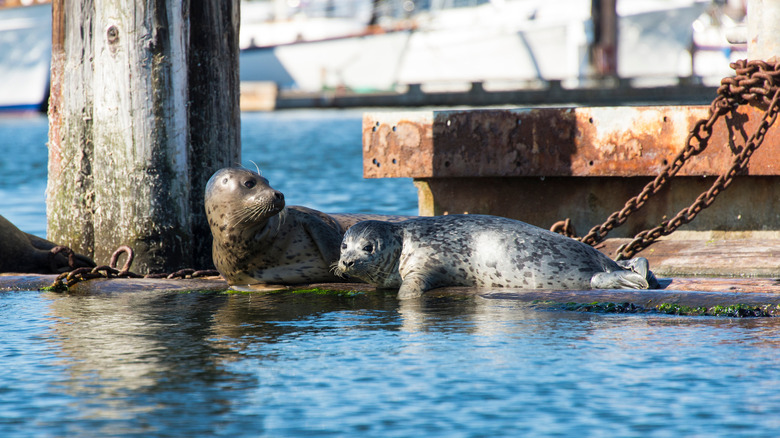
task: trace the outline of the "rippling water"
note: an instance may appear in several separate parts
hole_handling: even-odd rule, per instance
[[[779,324],[774,320],[588,314],[538,310],[511,301],[476,299],[461,301],[434,299],[400,305],[391,295],[344,297],[286,294],[256,295],[135,293],[100,296],[70,296],[33,292],[0,293],[0,335],[2,339],[0,383],[0,435],[30,436],[299,436],[340,435],[369,436],[775,436],[780,429]]]
[[[42,116],[30,116],[26,117],[0,117],[0,214],[25,231],[45,238],[46,221],[45,214],[45,197],[48,151],[46,146],[48,137],[48,119]]]
[[[0,437],[121,436],[302,436],[435,437],[530,436],[771,437],[780,435],[780,323],[773,319],[739,319],[645,315],[613,315],[542,310],[508,300],[427,298],[417,303],[399,303],[392,295],[368,294],[346,297],[305,294],[246,294],[134,292],[79,296],[30,291],[0,292]],[[361,179],[360,112],[299,111],[243,115],[244,166],[254,161],[291,204],[301,204],[328,211],[372,211],[414,215],[417,197],[409,180],[365,180]],[[0,212],[26,231],[45,235],[46,120],[42,118],[0,119]]]

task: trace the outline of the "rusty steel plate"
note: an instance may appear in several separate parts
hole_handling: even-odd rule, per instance
[[[397,177],[406,177],[419,174],[428,175],[433,174],[432,161],[432,120],[430,112],[396,112],[378,115],[366,114],[363,119],[363,146],[364,176],[370,178]]]
[[[363,123],[364,176],[368,178],[399,177],[425,178],[446,177],[583,176],[655,176],[682,150],[689,132],[697,121],[708,116],[708,106],[653,106],[649,107],[547,108],[500,110],[436,111],[385,113],[365,113]],[[688,162],[680,172],[680,176],[709,176],[719,174],[730,167],[735,153],[739,152],[746,138],[754,132],[763,113],[753,107],[741,107],[738,111],[723,118],[716,123],[708,149]],[[780,175],[780,128],[774,127],[767,133],[765,143],[755,153],[746,172],[750,175]]]

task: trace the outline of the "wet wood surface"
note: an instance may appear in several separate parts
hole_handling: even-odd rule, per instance
[[[731,306],[735,305],[780,307],[780,241],[771,239],[754,239],[667,240],[658,242],[640,255],[648,259],[661,284],[661,289],[643,290],[528,291],[513,289],[483,289],[463,287],[440,288],[426,293],[426,297],[479,297],[483,299],[506,299],[532,303],[627,303],[646,309],[652,309],[662,304],[695,307]],[[272,285],[231,288],[220,276],[194,279],[96,279],[78,283],[63,293],[84,295],[146,292],[225,292],[231,290],[247,293],[267,293],[313,289],[376,293],[372,286],[359,283],[321,283],[289,286],[285,285]],[[56,275],[0,274],[0,291],[28,291],[47,290],[55,281]],[[615,250],[629,239],[609,239],[598,249],[610,256],[614,256]],[[692,276],[679,275],[680,272],[694,272]]]
[[[780,276],[780,238],[754,238],[735,239],[660,240],[637,255],[648,259],[652,271],[659,277],[729,277],[744,278]],[[613,259],[620,245],[628,243],[631,239],[607,239],[603,247],[597,247],[604,253]]]
[[[697,277],[693,278],[660,278],[662,289],[644,290],[526,291],[514,289],[483,289],[462,287],[440,288],[426,293],[430,297],[478,297],[486,299],[506,299],[527,302],[571,303],[629,303],[644,308],[653,308],[663,303],[694,307],[703,307],[741,305],[756,306],[767,305],[780,306],[780,279],[768,278],[715,278]],[[96,279],[79,283],[62,293],[77,295],[94,295],[145,292],[225,292],[231,289],[221,277],[210,277],[199,279]],[[37,291],[52,285],[57,276],[45,275],[6,274],[0,276],[0,291]],[[319,283],[305,285],[256,287],[252,293],[269,293],[290,290],[301,290],[316,289],[375,293],[376,289],[367,284],[347,283]]]

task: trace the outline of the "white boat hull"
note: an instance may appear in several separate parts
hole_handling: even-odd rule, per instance
[[[4,9],[0,15],[0,79],[0,111],[39,111],[45,107],[48,98],[51,56],[52,26],[51,4],[18,8]]]
[[[274,81],[280,88],[312,92],[344,88],[356,91],[388,91],[411,84],[447,87],[475,82],[498,83],[549,80],[579,81],[588,77],[587,39],[590,13],[588,1],[551,1],[553,10],[528,10],[528,6],[539,2],[507,1],[501,11],[493,4],[448,11],[447,22],[433,20],[414,31],[399,31],[376,35],[331,39],[326,41],[293,43],[261,48],[250,48],[240,51],[241,81]],[[692,67],[691,58],[692,24],[708,4],[698,2],[661,2],[661,8],[623,11],[619,19],[618,76],[630,78],[674,78],[691,76],[693,67],[698,76],[722,77],[729,72],[729,59],[722,53],[708,54],[709,63]],[[567,14],[552,14],[561,9],[569,9]],[[509,16],[512,21],[500,17]]]

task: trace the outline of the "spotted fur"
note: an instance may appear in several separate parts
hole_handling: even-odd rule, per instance
[[[216,172],[208,181],[205,193],[205,210],[213,237],[212,256],[216,268],[231,285],[267,284],[294,284],[336,281],[344,281],[332,272],[332,266],[338,259],[340,242],[345,231],[354,224],[362,220],[380,218],[384,220],[401,220],[409,217],[353,214],[328,215],[319,211],[299,206],[286,206],[283,194],[270,186],[269,181],[258,173],[242,168],[225,168]]]
[[[613,288],[645,289],[658,284],[649,270],[646,259],[638,258],[619,264],[590,246],[569,238],[516,220],[484,215],[450,215],[415,219],[393,224],[379,221],[366,221],[354,225],[344,236],[336,272],[358,278],[383,288],[399,288],[399,298],[414,298],[433,288],[447,286],[468,286],[488,288],[502,288],[507,287],[527,289],[574,290]]]

